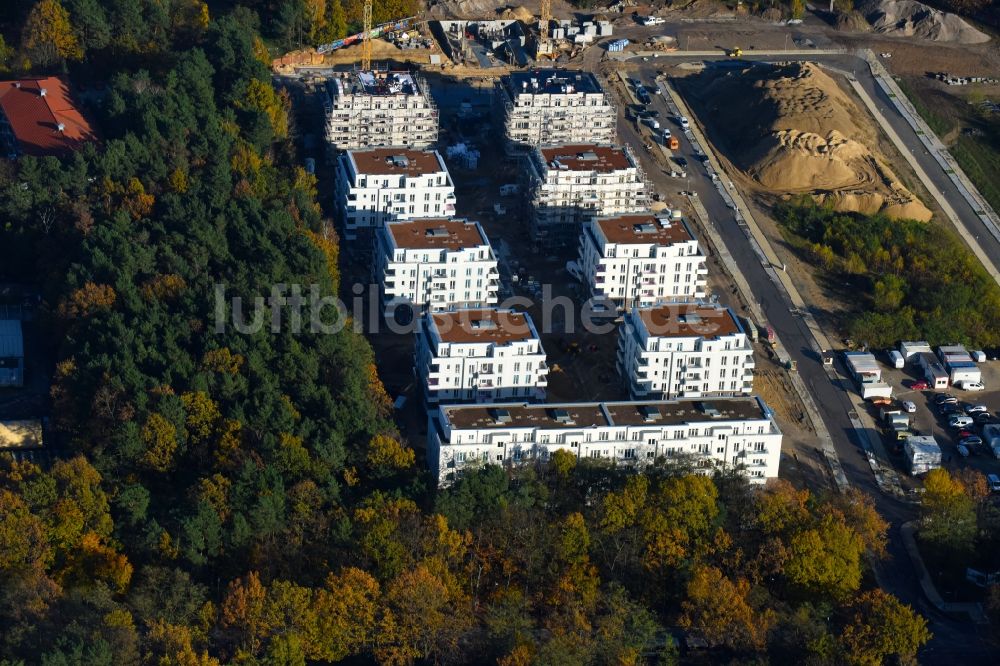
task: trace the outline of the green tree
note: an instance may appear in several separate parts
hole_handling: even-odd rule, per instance
[[[977,524],[974,502],[967,493],[964,484],[942,468],[929,471],[924,480],[925,490],[921,504],[923,519],[919,535],[922,540],[945,551],[958,554],[971,552],[976,534]]]
[[[931,636],[926,621],[894,597],[878,589],[861,594],[852,606],[853,615],[851,621],[844,629],[840,639],[849,663],[861,666],[878,666],[894,655],[902,664],[915,664],[918,650],[930,640]]]

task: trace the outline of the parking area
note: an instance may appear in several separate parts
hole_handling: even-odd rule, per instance
[[[979,364],[985,391],[964,391],[953,387],[942,390],[918,390],[911,388],[914,383],[923,380],[923,373],[916,364],[907,364],[902,370],[891,367],[885,354],[875,354],[883,368],[883,380],[893,387],[893,397],[899,402],[913,402],[915,412],[909,414],[911,432],[934,436],[942,450],[942,466],[950,470],[974,469],[985,474],[1000,474],[1000,461],[992,454],[987,437],[983,437],[983,425],[1000,424],[1000,361],[993,360]],[[935,397],[943,394],[954,396],[958,400],[955,409],[965,414],[967,408],[984,406],[990,416],[979,419],[963,429],[949,428],[948,417],[936,403]],[[899,446],[894,446],[892,434],[883,431],[883,437],[891,459],[900,471],[907,472],[906,460]],[[964,437],[980,437],[983,444],[966,447],[967,456],[960,452],[959,443]],[[869,405],[870,414],[883,425],[884,421],[879,419],[879,406]]]

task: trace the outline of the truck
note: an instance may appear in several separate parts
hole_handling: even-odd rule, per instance
[[[679,150],[679,141],[677,137],[671,136],[667,141],[669,150]]]
[[[759,330],[756,324],[748,317],[742,317],[742,324],[750,340],[755,343],[759,341]]]

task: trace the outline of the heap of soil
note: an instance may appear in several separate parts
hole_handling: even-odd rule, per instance
[[[836,18],[836,26],[838,30],[849,32],[871,32],[872,27],[861,13],[854,10],[838,14]]]
[[[518,20],[524,23],[529,24],[534,23],[536,20],[534,14],[529,10],[522,6],[514,6],[503,11],[500,15],[502,19],[509,20]]]
[[[948,42],[963,44],[977,44],[989,41],[989,36],[978,30],[958,16],[935,9],[914,0],[863,0],[857,7],[871,25],[875,32],[893,36],[922,38],[933,41]]]
[[[891,217],[930,220],[931,212],[900,183],[890,168],[867,147],[875,143],[874,130],[858,124],[864,115],[851,99],[832,78],[813,63],[795,63],[782,66],[759,64],[740,69],[706,70],[702,76],[705,84],[699,94],[714,126],[721,131],[731,160],[766,189],[779,194],[809,194],[819,201],[830,201],[837,210],[870,213],[882,212]]]

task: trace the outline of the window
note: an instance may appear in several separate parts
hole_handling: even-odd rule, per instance
[[[626,459],[634,459],[636,455],[636,449],[632,448],[623,450],[623,457]]]

